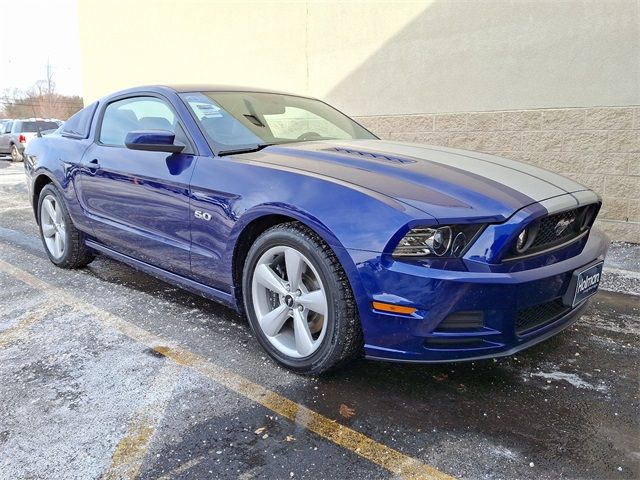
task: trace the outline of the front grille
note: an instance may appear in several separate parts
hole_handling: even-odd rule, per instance
[[[568,312],[571,308],[564,305],[560,299],[556,299],[549,302],[521,309],[518,312],[516,322],[516,334],[522,334],[550,323]]]
[[[518,252],[515,245],[515,241],[510,253],[506,256],[506,260],[528,256],[566,245],[585,235],[593,224],[600,204],[592,204],[581,207],[545,216],[535,221],[527,227],[531,240],[524,250]]]
[[[562,243],[576,236],[580,233],[579,225],[576,225],[582,215],[581,209],[575,209],[543,217],[539,222],[538,232],[530,248],[535,249],[539,247],[545,247],[557,243]]]

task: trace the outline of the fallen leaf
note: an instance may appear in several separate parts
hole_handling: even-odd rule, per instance
[[[433,375],[433,379],[439,382],[441,382],[447,379],[448,377],[449,376],[445,373],[441,373],[443,374]]]
[[[291,435],[287,435],[286,437],[286,441],[288,442],[295,441],[296,439],[295,437]]]
[[[260,427],[254,431],[255,434],[260,435],[264,432],[265,432],[266,428],[267,427]]]
[[[355,410],[351,408],[344,404],[341,404],[339,410],[340,415],[347,419],[352,417],[356,414]]]

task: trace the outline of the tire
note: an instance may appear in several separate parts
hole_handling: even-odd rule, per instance
[[[258,237],[248,252],[243,271],[242,281],[244,306],[251,328],[259,343],[272,358],[285,367],[300,374],[320,375],[336,369],[363,353],[363,336],[352,291],[347,276],[332,250],[318,235],[297,222],[273,226]]]
[[[61,268],[71,269],[84,267],[94,259],[94,255],[86,246],[83,233],[76,229],[72,222],[65,204],[60,193],[54,185],[50,183],[45,186],[40,193],[38,203],[38,222],[40,234],[45,250],[52,263]]]
[[[11,162],[19,162],[23,161],[23,156],[18,150],[18,149],[15,144],[11,146],[10,154],[11,158]]]

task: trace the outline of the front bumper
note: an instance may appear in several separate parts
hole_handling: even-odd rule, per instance
[[[413,362],[446,362],[481,359],[509,355],[538,343],[556,334],[577,320],[586,306],[587,301],[572,309],[562,306],[558,300],[567,290],[573,271],[598,260],[603,260],[609,245],[608,237],[593,228],[587,239],[571,247],[569,254],[552,256],[546,261],[547,265],[530,268],[514,265],[511,271],[504,271],[504,265],[487,265],[485,271],[469,271],[465,268],[450,270],[431,268],[419,264],[386,260],[381,257],[367,258],[373,255],[355,251],[349,252],[356,261],[357,270],[367,298],[358,301],[365,338],[365,353],[369,358]],[[376,311],[370,306],[373,300],[418,308],[413,315],[400,315]],[[466,320],[457,325],[450,321],[461,317],[476,319],[470,325]]]

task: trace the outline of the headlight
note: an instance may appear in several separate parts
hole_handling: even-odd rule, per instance
[[[394,251],[393,257],[460,257],[485,225],[447,225],[436,227],[424,227],[411,229],[400,241]]]

